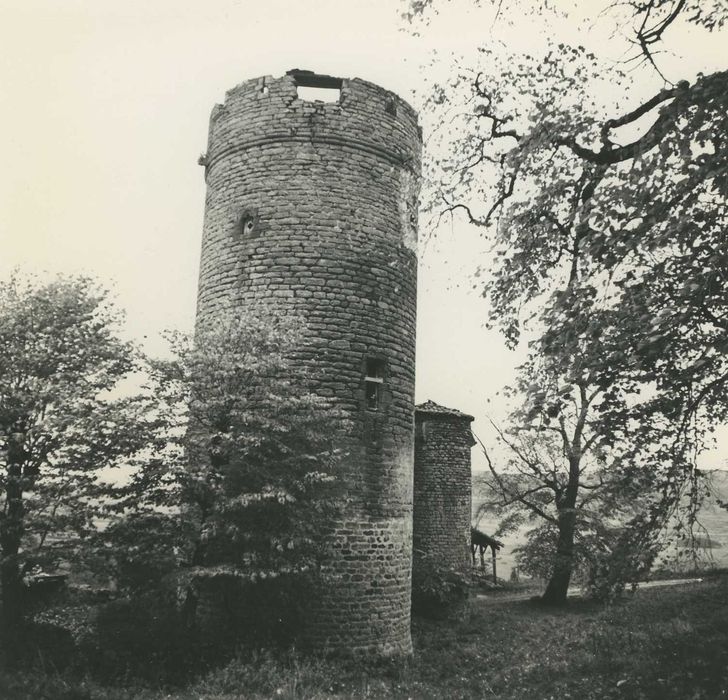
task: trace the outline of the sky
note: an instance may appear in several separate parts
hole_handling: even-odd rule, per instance
[[[548,34],[539,18],[509,14],[494,23],[491,6],[479,13],[465,0],[441,2],[441,11],[417,38],[402,30],[401,0],[65,0],[2,0],[0,7],[0,144],[4,158],[0,171],[0,278],[16,267],[41,274],[90,272],[112,287],[127,316],[127,332],[153,353],[163,352],[162,329],[192,329],[206,185],[196,158],[205,151],[209,111],[234,84],[262,75],[278,76],[295,67],[343,77],[362,77],[396,92],[419,108],[426,74],[433,75],[432,59],[472,51],[478,44],[502,45],[513,51],[539,50]],[[475,432],[487,433],[487,415],[502,421],[504,406],[497,393],[511,380],[522,354],[507,351],[499,335],[485,328],[486,304],[470,280],[475,268],[488,260],[488,249],[477,233],[457,221],[447,222],[420,250],[418,313],[417,403],[428,399],[476,415]],[[725,67],[722,39],[679,27],[674,30],[675,53],[663,59],[684,77]],[[581,43],[618,59],[625,45],[589,18],[600,2],[587,0],[577,3],[577,19],[557,20],[547,32],[568,43]],[[722,447],[703,457],[704,465],[718,467],[723,462]],[[728,445],[728,431],[721,432],[721,443]],[[482,468],[482,461],[474,451],[475,468]]]

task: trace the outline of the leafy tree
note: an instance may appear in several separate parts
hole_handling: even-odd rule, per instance
[[[724,135],[728,124],[728,71],[670,83],[637,101],[622,66],[602,62],[584,48],[558,44],[544,56],[513,56],[485,48],[479,50],[482,61],[471,66],[457,65],[449,82],[435,85],[425,107],[454,128],[439,131],[431,150],[448,154],[431,171],[430,209],[439,216],[460,214],[492,238],[495,252],[482,293],[490,301],[489,319],[515,347],[525,328],[532,339],[530,358],[522,369],[517,389],[525,399],[513,422],[520,429],[550,431],[562,442],[565,480],[559,508],[557,562],[544,598],[554,603],[565,599],[572,557],[575,512],[585,454],[605,451],[626,499],[638,484],[656,495],[621,538],[625,548],[635,551],[662,528],[679,503],[694,470],[694,457],[714,426],[726,420],[728,324],[726,225],[727,160]],[[604,3],[607,11],[627,14],[634,26],[633,45],[652,69],[658,68],[654,48],[673,24],[682,19],[710,30],[719,29],[728,17],[726,6],[677,0],[638,0],[632,4]],[[546,3],[505,2],[496,3],[501,16],[516,7],[544,11]],[[410,3],[411,17],[427,13],[433,2]],[[624,131],[640,120],[649,124],[637,138]]]
[[[625,534],[633,531],[636,515],[648,510],[657,500],[650,490],[653,476],[647,468],[636,474],[634,467],[622,468],[616,456],[607,457],[606,451],[587,448],[577,459],[573,443],[577,440],[587,443],[598,433],[591,430],[585,422],[579,429],[578,418],[572,423],[569,411],[562,411],[557,431],[549,432],[535,427],[522,429],[515,434],[507,434],[497,429],[499,442],[506,447],[506,458],[499,464],[481,443],[490,470],[477,478],[484,500],[478,505],[477,518],[490,513],[501,519],[495,536],[504,536],[513,531],[527,529],[527,543],[516,551],[519,569],[525,573],[549,581],[544,597],[545,603],[561,602],[574,574],[599,598],[610,598],[620,594],[627,580],[634,581],[648,569],[659,549],[659,543],[653,537],[625,546]]]
[[[15,275],[0,284],[0,482],[2,506],[0,513],[0,581],[2,585],[2,616],[6,654],[20,653],[25,609],[25,576],[36,567],[47,567],[77,559],[84,551],[83,542],[96,530],[105,513],[108,492],[104,477],[109,468],[121,465],[145,444],[144,405],[134,397],[114,398],[120,382],[136,368],[135,348],[119,338],[120,313],[110,303],[108,293],[87,277],[63,277],[45,283]]]
[[[588,533],[600,529],[603,524],[603,512],[599,506],[607,498],[604,463],[589,455],[589,441],[594,437],[589,434],[585,419],[586,411],[581,409],[572,423],[565,410],[560,416],[556,439],[537,429],[525,429],[511,436],[499,431],[499,439],[507,448],[508,458],[503,468],[497,467],[484,445],[483,449],[490,471],[480,479],[488,499],[478,507],[478,516],[490,511],[502,517],[497,536],[530,524],[529,547],[521,555],[520,568],[527,572],[534,568],[549,582],[544,598],[548,601],[560,601],[565,598],[574,568],[584,560],[583,552],[579,553],[579,543]],[[534,563],[545,559],[549,562],[547,566]],[[577,445],[587,443],[584,454]],[[582,397],[581,407],[586,403],[586,397]]]
[[[314,575],[323,555],[327,528],[341,494],[336,472],[347,424],[341,411],[311,391],[308,371],[295,358],[295,351],[304,344],[305,325],[293,317],[281,316],[263,305],[228,315],[199,327],[194,338],[179,334],[170,336],[174,359],[151,363],[152,393],[160,400],[160,447],[138,471],[126,488],[126,497],[118,502],[121,519],[110,530],[110,535],[135,545],[130,549],[122,545],[116,564],[126,571],[125,582],[138,588],[175,571],[176,585],[187,591],[187,602],[191,607],[207,585],[231,585],[254,590],[281,588],[281,579],[302,585],[302,579]]]

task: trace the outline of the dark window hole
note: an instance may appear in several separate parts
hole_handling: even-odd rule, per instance
[[[384,381],[385,367],[385,361],[378,358],[367,358],[365,369],[365,402],[367,410],[376,411],[380,409],[382,401],[382,393]]]

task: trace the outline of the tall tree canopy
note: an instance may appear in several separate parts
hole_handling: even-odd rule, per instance
[[[521,430],[552,431],[563,444],[564,501],[559,517],[573,523],[576,493],[587,484],[580,477],[585,452],[600,449],[625,479],[651,489],[659,497],[635,519],[643,533],[657,531],[688,485],[695,454],[712,428],[728,419],[726,383],[728,379],[728,250],[725,237],[728,164],[725,135],[728,124],[728,70],[669,83],[661,72],[656,48],[675,24],[684,20],[710,31],[720,29],[728,16],[725,5],[674,0],[638,0],[633,3],[604,3],[602,22],[627,20],[632,26],[630,61],[642,60],[647,70],[658,71],[661,85],[649,94],[638,93],[624,64],[603,61],[582,46],[553,45],[545,55],[516,55],[482,46],[474,62],[456,61],[449,80],[434,85],[425,108],[449,127],[438,130],[429,148],[441,156],[432,167],[428,207],[436,216],[459,215],[492,238],[494,255],[484,266],[489,319],[514,347],[526,329],[531,351],[516,386],[524,402],[513,418]],[[524,9],[549,12],[548,2],[496,2],[498,17]],[[411,2],[410,19],[429,16],[438,2]],[[564,522],[562,560],[571,558],[573,538]],[[564,599],[568,577],[565,570],[557,592],[551,591],[553,600]]]
[[[120,314],[109,301],[108,293],[86,277],[67,277],[44,283],[16,275],[0,285],[0,563],[4,628],[8,651],[19,650],[24,608],[24,577],[36,566],[48,567],[79,558],[81,542],[96,530],[109,499],[104,474],[111,467],[123,465],[146,444],[145,404],[134,397],[115,398],[113,392],[137,365],[135,349],[119,337]]]

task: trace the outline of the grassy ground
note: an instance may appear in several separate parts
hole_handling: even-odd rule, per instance
[[[0,697],[9,700],[32,698],[60,700],[102,699],[115,700],[184,700],[250,698],[497,698],[507,700],[573,699],[586,700],[636,699],[672,700],[710,700],[728,697],[728,577],[724,573],[697,584],[644,590],[628,601],[605,608],[583,601],[573,601],[566,610],[547,610],[531,601],[491,601],[481,598],[474,601],[468,617],[456,622],[414,620],[415,656],[406,664],[358,667],[321,660],[303,659],[292,653],[283,659],[262,656],[250,663],[234,662],[202,678],[184,690],[169,691],[135,687],[131,678],[124,688],[104,688],[89,682],[67,681],[51,672],[23,677],[0,676]]]

